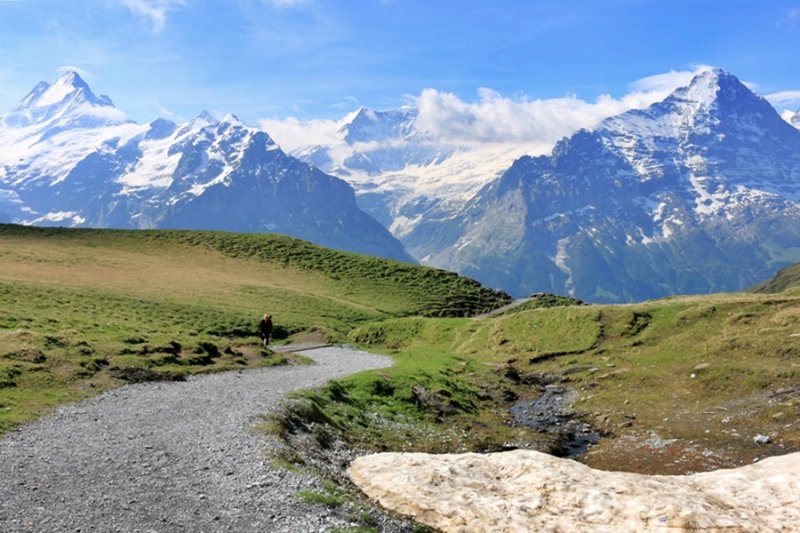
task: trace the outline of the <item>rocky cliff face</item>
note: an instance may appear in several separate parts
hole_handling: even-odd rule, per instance
[[[519,158],[502,176],[485,187],[454,216],[421,222],[404,239],[407,249],[426,263],[457,271],[519,296],[536,291],[563,293],[594,302],[623,302],[672,294],[738,290],[768,277],[780,267],[800,259],[800,132],[783,120],[771,106],[726,72],[710,69],[660,103],[605,120],[595,131],[581,131],[557,144],[550,157]]]
[[[96,97],[77,73],[67,73],[52,85],[40,83],[12,112],[0,118],[0,220],[42,225],[47,224],[124,228],[182,228],[281,233],[306,239],[329,247],[403,260],[411,260],[399,242],[379,223],[357,207],[353,190],[344,182],[285,154],[267,133],[246,125],[230,114],[219,121],[204,113],[183,125],[160,119],[144,126],[130,122],[106,97]]]

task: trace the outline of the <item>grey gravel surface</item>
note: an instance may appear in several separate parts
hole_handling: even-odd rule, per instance
[[[58,412],[0,438],[0,532],[106,532],[325,531],[349,525],[343,518],[321,506],[311,507],[295,498],[297,490],[314,489],[317,479],[270,466],[269,449],[276,444],[251,429],[264,413],[276,408],[290,391],[324,383],[330,379],[363,370],[390,366],[390,359],[347,348],[331,347],[302,352],[317,361],[316,365],[249,370],[194,377],[185,382],[129,385],[76,405],[61,408]]]

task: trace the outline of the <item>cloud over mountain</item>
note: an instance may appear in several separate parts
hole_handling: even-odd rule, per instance
[[[602,95],[593,101],[586,101],[574,95],[547,99],[530,99],[526,96],[510,97],[489,88],[479,89],[477,101],[467,101],[454,93],[431,88],[424,89],[419,95],[407,97],[418,111],[415,128],[445,144],[458,145],[480,143],[524,143],[530,145],[531,153],[547,153],[558,140],[583,128],[592,129],[604,119],[632,109],[642,109],[664,98],[678,87],[685,85],[697,74],[711,67],[701,65],[690,71],[672,71],[643,78],[632,83],[628,93],[620,97]],[[340,122],[332,120],[318,120],[304,121],[292,117],[285,119],[262,119],[259,125],[270,133],[283,148],[290,151],[311,146],[333,144]]]

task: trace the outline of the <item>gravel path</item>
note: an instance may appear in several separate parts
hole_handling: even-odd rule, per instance
[[[303,352],[317,361],[316,365],[249,370],[196,377],[180,383],[150,383],[127,386],[61,410],[0,439],[0,532],[101,532],[324,531],[348,525],[326,509],[301,504],[294,495],[297,491],[315,487],[315,479],[268,466],[270,440],[250,430],[261,414],[275,408],[290,391],[321,384],[334,377],[391,365],[390,359],[347,348],[324,348]]]

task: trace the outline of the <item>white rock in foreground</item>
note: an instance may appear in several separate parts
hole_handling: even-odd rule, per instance
[[[349,476],[365,493],[384,507],[412,517],[419,522],[447,532],[492,531],[516,532],[531,531],[663,531],[667,530],[800,531],[800,453],[769,458],[750,466],[686,476],[656,476],[595,470],[576,462],[533,451],[517,450],[503,453],[447,455],[385,453],[357,458],[348,470]]]

